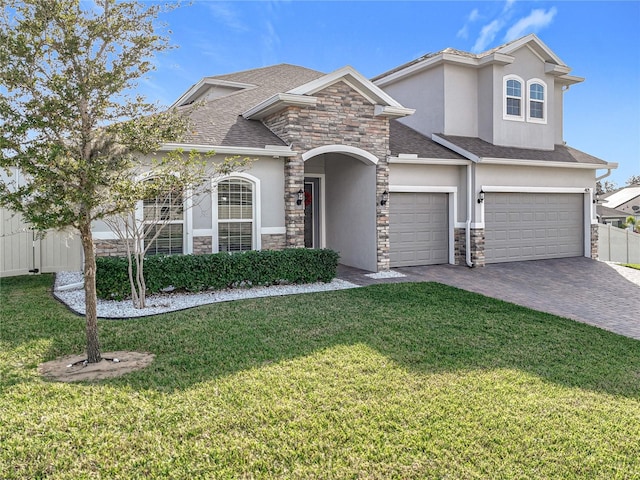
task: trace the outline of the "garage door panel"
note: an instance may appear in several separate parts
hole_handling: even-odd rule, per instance
[[[397,192],[390,195],[389,203],[390,209],[389,217],[390,221],[390,259],[392,267],[437,264],[448,262],[448,244],[449,240],[448,223],[448,195],[440,193],[413,193]]]
[[[491,193],[487,193],[485,199],[485,258],[487,263],[579,256],[583,255],[584,248],[583,205],[583,196],[579,194]]]

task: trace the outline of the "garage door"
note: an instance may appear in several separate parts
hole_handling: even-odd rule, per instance
[[[389,201],[390,211],[389,215],[390,227],[390,267],[427,265],[448,263],[448,195],[444,193],[391,193]]]
[[[582,256],[584,251],[583,195],[579,194],[492,193],[487,193],[485,197],[485,262],[490,263]]]

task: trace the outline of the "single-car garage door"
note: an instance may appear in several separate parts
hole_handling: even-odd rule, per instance
[[[584,252],[584,198],[582,194],[509,193],[487,193],[485,197],[485,262],[490,263],[582,256]]]
[[[390,263],[391,267],[443,264],[448,262],[448,195],[444,193],[403,193],[397,192],[390,195],[389,203],[390,211],[389,215],[390,229]]]

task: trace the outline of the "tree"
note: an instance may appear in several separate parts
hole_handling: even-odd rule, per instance
[[[163,231],[173,220],[184,215],[185,211],[192,208],[203,198],[203,194],[210,192],[210,188],[216,179],[248,167],[250,158],[227,157],[224,161],[207,166],[199,152],[191,151],[186,157],[180,149],[167,154],[159,163],[130,176],[128,181],[122,185],[120,195],[128,198],[130,208],[104,220],[125,247],[128,260],[128,273],[132,296],[132,303],[135,308],[146,308],[146,285],[144,275],[144,259]],[[139,203],[143,203],[142,212],[135,205]]]
[[[617,187],[616,183],[611,181],[605,180],[604,182],[600,181],[596,181],[596,194],[601,195],[605,193],[611,192],[617,189]]]
[[[626,180],[626,184],[627,186],[636,185],[640,185],[640,175],[632,175]]]
[[[152,153],[163,143],[176,140],[188,129],[187,120],[174,111],[158,112],[158,108],[133,93],[137,81],[154,68],[152,62],[155,54],[170,48],[167,37],[156,31],[157,16],[165,6],[144,5],[135,1],[97,0],[82,3],[78,0],[0,0],[3,9],[0,20],[0,169],[17,168],[27,181],[23,184],[0,183],[0,203],[20,213],[38,230],[74,227],[80,234],[84,255],[86,312],[87,361],[93,364],[101,360],[97,323],[95,280],[96,267],[91,222],[131,209],[128,185],[136,163],[135,152]]]

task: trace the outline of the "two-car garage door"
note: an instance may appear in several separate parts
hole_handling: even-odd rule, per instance
[[[493,193],[486,193],[484,204],[485,236],[485,263],[493,263],[582,256],[584,252],[584,195],[577,193]],[[393,192],[390,197],[390,267],[442,264],[449,262],[449,220],[448,193],[405,193]]]
[[[584,251],[584,196],[580,194],[548,193],[487,193],[484,201],[485,217],[485,263],[492,263],[582,256]]]

